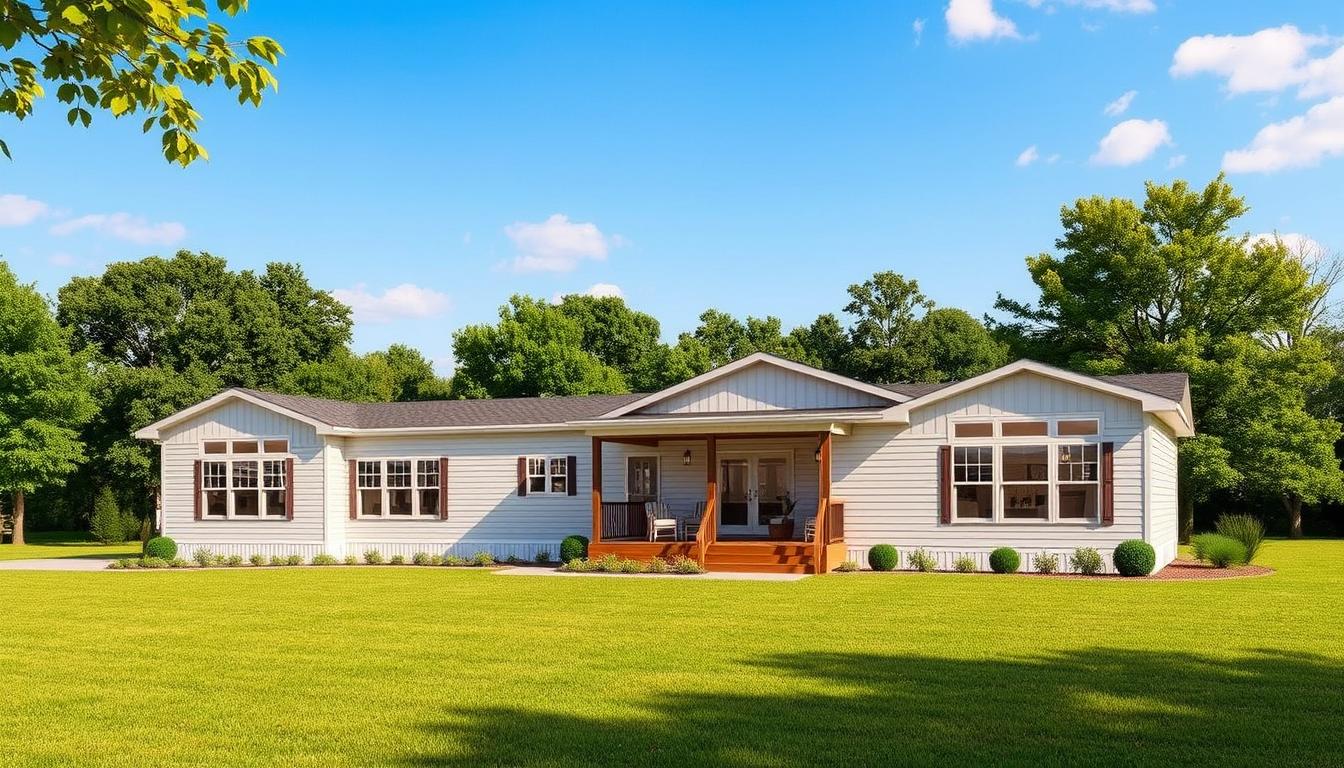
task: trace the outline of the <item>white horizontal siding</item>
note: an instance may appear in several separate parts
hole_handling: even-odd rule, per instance
[[[1147,419],[1148,441],[1150,452],[1148,464],[1149,478],[1149,517],[1152,528],[1152,542],[1157,552],[1159,566],[1171,562],[1177,555],[1179,530],[1178,513],[1179,509],[1177,468],[1178,456],[1177,444],[1168,427],[1157,418],[1149,415]]]
[[[810,375],[788,370],[766,363],[759,363],[677,394],[642,409],[640,413],[671,414],[772,411],[795,409],[823,409],[891,405],[895,400],[888,400]]]

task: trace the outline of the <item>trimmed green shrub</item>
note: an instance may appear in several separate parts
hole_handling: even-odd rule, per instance
[[[108,564],[108,568],[113,569],[133,569],[139,566],[133,559],[124,558],[112,562]]]
[[[576,559],[586,559],[588,556],[588,549],[589,541],[586,537],[579,535],[570,535],[563,539],[560,546],[560,557],[562,561],[567,562]]]
[[[260,553],[254,553],[249,557],[249,561],[253,567],[254,566],[259,567],[267,565],[268,560],[266,556]]]
[[[992,571],[996,573],[1014,573],[1018,571],[1021,563],[1020,555],[1015,549],[1008,547],[1001,547],[992,551],[989,558]]]
[[[645,570],[649,573],[660,574],[669,572],[670,566],[668,562],[662,558],[655,556],[647,563]]]
[[[428,553],[424,552],[417,552],[412,555],[411,561],[414,565],[423,566],[431,565],[432,556]]]
[[[899,553],[895,547],[889,544],[879,544],[872,547],[869,551],[867,557],[869,565],[874,571],[893,571],[899,566],[900,560]]]
[[[1113,559],[1116,569],[1121,575],[1129,577],[1145,576],[1152,572],[1156,559],[1155,552],[1152,546],[1141,540],[1126,540],[1117,545],[1113,553]]]
[[[325,566],[337,564],[337,559],[332,555],[325,553],[320,553],[313,556],[310,563],[315,566]]]
[[[210,550],[206,548],[198,548],[192,551],[192,558],[195,562],[202,567],[208,567],[212,565],[214,561],[214,553]]]
[[[1100,573],[1104,568],[1104,563],[1100,554],[1096,549],[1088,547],[1080,547],[1075,549],[1074,554],[1068,559],[1071,570],[1084,575],[1094,575]]]
[[[575,558],[560,566],[562,570],[574,572],[592,572],[597,570],[597,564],[593,561],[582,558]]]
[[[139,562],[139,567],[144,568],[165,568],[169,567],[168,561],[157,557],[142,557]]]
[[[534,558],[534,562],[541,564],[547,564],[551,562],[551,555],[549,550],[541,549],[543,550],[538,550]]]
[[[1194,558],[1199,561],[1207,561],[1206,547],[1209,540],[1221,536],[1221,534],[1209,532],[1193,535],[1190,540],[1191,551]]]
[[[471,565],[484,567],[494,565],[496,561],[491,553],[487,551],[477,551],[470,559]]]
[[[286,565],[287,561],[286,557],[279,555],[273,555],[269,560],[269,565],[278,567]]]
[[[835,566],[834,571],[847,573],[850,572],[856,572],[860,570],[860,567],[858,562],[854,560],[845,560]]]
[[[444,556],[443,565],[448,566],[465,566],[469,564],[468,560],[460,556],[452,554]]]
[[[1247,551],[1245,545],[1239,540],[1230,536],[1217,533],[1206,533],[1192,537],[1192,548],[1196,550],[1198,559],[1208,562],[1215,567],[1224,568],[1235,565],[1240,565],[1247,562]]]
[[[292,554],[287,556],[284,563],[289,566],[300,566],[304,564],[304,559],[302,555],[298,554]]]
[[[1045,552],[1034,555],[1032,563],[1034,570],[1042,574],[1052,574],[1057,572],[1059,567],[1059,559],[1057,555]]]
[[[180,557],[172,558],[169,563],[170,568],[185,568],[190,566],[190,561]]]
[[[146,556],[158,557],[167,560],[172,560],[176,557],[178,548],[174,540],[165,536],[160,536],[151,539],[145,543],[144,550]]]
[[[101,543],[118,543],[126,540],[121,517],[121,513],[114,494],[110,488],[104,486],[95,497],[90,525],[91,535]]]
[[[389,562],[390,565],[405,565],[406,561],[405,557],[400,554],[395,554],[390,557]]]
[[[344,557],[343,562],[346,565],[357,565],[359,562],[358,558],[353,554],[349,554]]]
[[[912,569],[923,572],[931,572],[936,570],[937,564],[935,557],[927,552],[922,548],[919,548],[909,554],[907,560],[908,564]]]
[[[673,558],[672,565],[673,570],[679,574],[697,574],[704,573],[704,569],[695,559],[682,555],[678,555]]]
[[[364,552],[363,557],[365,563],[372,565],[382,564],[384,561],[383,555],[376,549],[369,549]]]
[[[243,565],[245,559],[240,555],[234,554],[226,557],[222,563],[227,567],[238,567]]]
[[[963,573],[974,573],[977,569],[977,565],[975,559],[968,555],[963,555],[956,558],[953,562],[953,568],[956,572]]]
[[[1248,564],[1254,561],[1265,539],[1265,529],[1263,524],[1257,519],[1248,515],[1223,515],[1217,521],[1215,526],[1218,533],[1232,538],[1241,543],[1246,553],[1243,562]]]

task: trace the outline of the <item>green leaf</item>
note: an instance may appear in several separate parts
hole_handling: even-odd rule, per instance
[[[0,153],[4,153],[5,157],[12,160],[12,156],[6,142],[0,139]]]
[[[57,91],[57,99],[62,102],[67,103],[73,102],[79,96],[79,89],[77,85],[68,82],[60,85]]]
[[[0,19],[0,47],[7,49],[12,48],[19,40],[22,34],[19,27],[10,20]]]
[[[88,16],[77,6],[73,5],[69,5],[62,10],[61,17],[72,25],[79,26],[83,26],[88,20]]]
[[[79,118],[83,126],[87,128],[91,124],[92,118],[91,113],[87,110],[81,108],[78,110],[79,114]]]

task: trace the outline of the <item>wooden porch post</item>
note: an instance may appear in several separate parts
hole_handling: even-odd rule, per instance
[[[819,505],[813,542],[814,561],[817,573],[826,573],[830,570],[827,560],[829,540],[831,493],[831,466],[832,436],[829,430],[820,435],[818,473]]]
[[[603,438],[594,436],[592,440],[591,464],[592,468],[592,487],[591,498],[593,526],[591,543],[601,543],[603,522],[602,507],[602,452]]]

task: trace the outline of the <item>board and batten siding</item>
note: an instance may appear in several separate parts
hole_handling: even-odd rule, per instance
[[[846,408],[890,405],[895,402],[830,381],[763,363],[759,363],[677,394],[643,408],[638,412],[649,414],[700,414]]]
[[[1025,372],[913,410],[909,426],[855,425],[850,434],[834,438],[833,495],[845,500],[845,535],[850,557],[862,563],[870,546],[890,542],[905,555],[920,546],[936,557],[940,568],[950,569],[957,556],[970,555],[982,570],[988,570],[988,555],[995,547],[1012,546],[1023,555],[1024,569],[1029,568],[1031,555],[1045,551],[1059,555],[1064,568],[1074,547],[1093,547],[1101,552],[1110,570],[1113,546],[1126,539],[1152,539],[1152,532],[1145,530],[1144,442],[1147,424],[1138,403]],[[986,523],[939,523],[938,447],[949,442],[949,423],[958,417],[1065,416],[1070,415],[1097,415],[1103,420],[1101,442],[1114,442],[1114,524]],[[1154,514],[1174,517],[1174,509],[1153,510]],[[1171,560],[1159,549],[1159,566]]]
[[[324,482],[323,441],[313,427],[241,400],[229,401],[172,428],[161,437],[161,473],[164,534],[178,542],[182,557],[189,557],[198,546],[223,554],[299,554],[309,557],[322,551],[324,540]],[[291,456],[295,459],[293,520],[194,520],[194,461],[201,458],[228,458],[224,456],[202,457],[201,442],[208,440],[287,438]]]
[[[501,560],[511,554],[529,560],[541,549],[557,559],[561,540],[571,534],[590,536],[592,525],[591,502],[591,439],[579,432],[538,432],[499,435],[347,438],[339,449],[342,469],[332,471],[331,507],[344,521],[346,554],[362,555],[367,549],[376,549],[386,556],[400,554],[408,557],[418,552],[467,556],[479,551],[488,551]],[[348,461],[363,459],[431,458],[448,457],[448,519],[349,519]],[[532,494],[517,496],[517,461],[520,456],[561,457],[576,456],[577,495]]]

